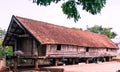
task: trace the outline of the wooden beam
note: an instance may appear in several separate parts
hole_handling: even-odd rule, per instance
[[[7,32],[8,34],[13,35],[18,37],[18,34],[13,33],[11,32]]]
[[[54,58],[53,61],[54,66],[58,66],[58,59]]]
[[[112,61],[112,57],[109,57],[109,61]]]
[[[55,66],[58,66],[58,59],[55,59]]]
[[[99,58],[96,58],[96,63],[100,62],[99,61]]]
[[[28,34],[25,34],[21,35],[17,35],[20,37],[29,37],[29,35]]]
[[[34,63],[35,69],[39,69],[39,65],[37,57],[35,60],[34,58]]]
[[[18,64],[18,58],[14,58],[14,68],[16,71]]]
[[[73,57],[72,62],[72,64],[75,64],[75,60],[76,61]]]
[[[86,64],[90,63],[89,62],[88,58],[86,58]]]
[[[14,17],[13,18],[13,19],[20,28],[26,33],[26,31],[23,25]]]
[[[14,33],[8,32],[7,31],[8,34],[13,35],[17,37],[29,37],[29,35],[27,34],[19,35]]]
[[[104,56],[103,60],[104,58],[104,62],[106,62],[106,58]]]

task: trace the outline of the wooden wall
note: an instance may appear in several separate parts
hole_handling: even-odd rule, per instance
[[[90,56],[94,55],[93,56],[93,57],[98,56],[105,56],[109,55],[107,56],[112,56],[116,55],[117,49],[113,49],[101,48],[92,48],[84,47],[69,45],[59,45],[60,47],[61,48],[57,50],[58,45],[49,45],[51,44],[47,45],[42,45],[33,39],[29,37],[24,37],[17,39],[17,50],[20,50],[24,52],[24,54],[29,55],[35,55],[42,56],[57,55],[62,55],[60,56],[65,55],[69,56],[67,57],[74,55],[74,57],[83,57],[87,55]],[[86,48],[88,48],[88,52],[86,52]]]
[[[26,38],[23,37],[18,39],[17,40],[17,50],[21,50],[21,51],[25,53],[23,54],[30,55],[31,55],[33,50],[32,51],[33,45],[33,40],[31,38],[27,37],[28,38],[24,37]]]
[[[107,48],[89,48],[89,50],[90,51],[86,52],[86,47],[82,47],[69,45],[61,45],[61,50],[57,50],[57,45],[47,45],[46,48],[46,54],[47,56],[52,55],[57,55],[55,56],[59,55],[57,56],[66,55],[64,54],[68,55],[73,56],[71,55],[76,55],[76,57],[81,56],[81,57],[86,55],[88,56],[95,55],[92,57],[98,56],[112,56],[116,55],[117,49],[108,49],[107,51]]]
[[[25,53],[24,54],[24,55],[28,55],[39,56],[37,55],[41,56],[45,56],[46,54],[46,45],[42,45],[32,38],[28,37],[21,37],[23,38],[18,38],[16,43],[17,49],[14,51],[20,50]]]

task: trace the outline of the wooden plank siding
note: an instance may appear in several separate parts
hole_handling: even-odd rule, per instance
[[[86,48],[85,47],[81,47],[69,45],[61,45],[61,50],[57,50],[57,45],[47,45],[46,52],[46,56],[55,57],[93,57],[108,56],[115,56],[116,54],[116,49],[108,49],[108,50],[107,52],[107,48],[89,48],[89,50],[90,51],[86,52]]]
[[[107,51],[107,48],[89,48],[89,50],[87,53],[86,50],[87,47],[83,47],[70,45],[61,45],[61,49],[59,50],[57,50],[57,45],[52,44],[50,45],[51,44],[48,45],[44,44],[46,45],[42,45],[38,43],[30,38],[21,38],[23,39],[19,39],[17,45],[18,43],[17,48],[17,50],[21,50],[23,51],[25,55],[29,55],[33,56],[36,55],[37,52],[38,56],[46,56],[50,57],[48,56],[53,57],[92,57],[107,56],[115,56],[116,54],[117,49],[116,51],[116,49],[108,49]]]
[[[18,38],[17,43],[17,49],[15,50],[22,50],[20,51],[24,52],[24,54],[28,55],[32,55],[33,51],[33,41],[32,43],[33,40],[31,38],[27,37],[20,37],[22,38]]]
[[[39,45],[38,48],[38,55],[41,56],[45,56],[46,54],[46,45]]]
[[[114,49],[110,48],[111,49],[105,48],[94,48],[83,47],[71,45],[61,45],[61,49],[59,50],[57,50],[57,45],[53,44],[42,44],[42,45],[33,39],[29,37],[20,37],[22,38],[18,38],[17,43],[17,50],[19,50],[23,51],[25,56],[30,55],[28,56],[32,55],[30,56],[37,56],[35,55],[40,56],[53,57],[57,58],[55,57],[93,57],[108,56],[115,56],[116,54],[116,52],[117,50],[113,48]],[[89,50],[87,53],[86,49],[88,48]]]

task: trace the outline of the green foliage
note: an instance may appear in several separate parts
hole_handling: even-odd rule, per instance
[[[3,56],[11,56],[13,54],[12,47],[11,46],[7,46],[1,49],[0,50],[0,55]]]
[[[13,53],[12,47],[10,46],[9,46],[4,47],[2,46],[3,38],[5,35],[6,31],[1,29],[0,27],[0,35],[1,33],[0,40],[0,56],[12,55]]]
[[[80,15],[78,11],[76,6],[76,2],[74,0],[70,0],[62,4],[62,7],[61,5],[63,13],[67,15],[67,18],[74,18],[75,23],[76,22],[76,20],[77,22],[80,17]]]
[[[96,26],[90,27],[92,28],[87,28],[88,31],[96,33],[100,33],[102,30],[102,26],[94,25]]]
[[[74,18],[75,23],[77,21],[78,21],[79,18],[81,18],[79,12],[78,11],[78,7],[76,6],[82,6],[82,9],[94,15],[98,13],[100,13],[101,9],[105,6],[106,2],[106,0],[63,0],[64,2],[61,7],[63,12],[63,13],[67,15],[67,18]],[[57,3],[61,1],[62,0],[34,0],[32,1],[38,5],[47,6],[51,4],[52,3]]]
[[[81,28],[72,27],[72,29],[79,30],[84,30]]]
[[[53,1],[53,3],[57,3],[61,0],[33,0],[34,3],[37,3],[37,5],[42,5],[47,6],[51,4]]]
[[[96,25],[90,28],[87,28],[88,31],[100,34],[103,34],[110,38],[110,39],[115,37],[117,34],[116,33],[111,31],[112,28],[104,28],[101,26]]]
[[[78,0],[77,4],[78,2],[78,5],[81,5],[84,11],[85,9],[86,11],[92,13],[90,14],[95,14],[100,13],[101,9],[103,8],[106,3],[106,0]]]

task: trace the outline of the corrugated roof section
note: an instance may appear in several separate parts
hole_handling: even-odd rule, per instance
[[[75,45],[79,46],[94,47],[101,47],[114,48],[118,48],[111,40],[104,35],[96,34],[91,32],[78,30],[73,29],[61,26],[59,26],[51,24],[44,22],[34,20],[20,17],[16,16],[17,20],[30,32],[31,32],[32,35],[42,44],[62,44]]]

